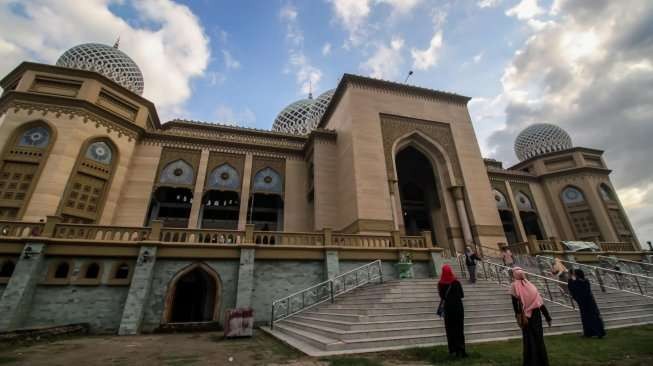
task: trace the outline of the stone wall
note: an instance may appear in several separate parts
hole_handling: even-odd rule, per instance
[[[432,273],[429,262],[413,262],[413,270],[415,278],[427,278],[432,277]],[[396,262],[382,261],[382,267],[384,279],[397,279],[398,275],[396,267]],[[340,261],[340,273],[343,273],[366,264],[370,261]]]
[[[267,322],[270,318],[272,301],[288,295],[324,281],[326,278],[325,270],[323,261],[293,261],[289,260],[285,261],[266,261],[260,260],[255,262],[254,277],[254,289],[252,299],[252,308],[254,309],[256,322]]]
[[[147,332],[152,331],[158,327],[162,322],[166,296],[168,285],[175,275],[184,268],[198,262],[190,260],[174,260],[158,259],[154,271],[149,299],[145,307],[145,312],[142,327],[142,331]],[[202,262],[217,272],[221,280],[222,288],[220,303],[220,320],[222,321],[226,309],[235,307],[239,262],[235,260],[215,260]]]
[[[30,308],[24,323],[22,327],[51,326],[78,323],[89,323],[93,333],[105,333],[117,331],[123,310],[123,306],[127,295],[128,287],[124,286],[108,286],[104,285],[94,286],[71,286],[49,285],[39,285],[36,289]]]

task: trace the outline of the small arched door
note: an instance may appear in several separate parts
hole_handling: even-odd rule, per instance
[[[219,280],[214,272],[210,269],[207,270],[204,265],[194,265],[177,275],[169,289],[166,322],[173,323],[204,322],[213,321],[218,319],[218,313],[220,286]]]

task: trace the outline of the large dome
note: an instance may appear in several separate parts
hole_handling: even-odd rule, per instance
[[[524,129],[516,138],[514,146],[514,150],[519,160],[523,161],[536,156],[552,152],[565,150],[573,147],[571,138],[568,133],[561,128],[552,124],[543,123],[539,124],[534,124]]]
[[[316,127],[329,104],[336,89],[332,89],[323,93],[315,99],[310,98],[297,101],[289,105],[280,112],[273,123],[272,130],[276,131],[302,135],[307,134]]]
[[[144,82],[142,73],[136,63],[127,55],[117,48],[117,44],[113,47],[102,44],[94,43],[88,43],[75,46],[68,50],[57,60],[56,65],[66,67],[77,69],[95,71],[105,76],[126,88],[137,94],[142,95],[144,87]]]

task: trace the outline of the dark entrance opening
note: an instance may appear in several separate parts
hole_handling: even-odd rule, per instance
[[[514,244],[518,242],[516,230],[514,221],[514,217],[511,211],[505,210],[499,210],[499,212],[503,228],[508,244]]]
[[[251,224],[254,224],[256,230],[272,231],[283,231],[283,209],[284,205],[283,200],[278,194],[270,194],[256,193],[251,196],[249,203],[248,220]]]
[[[176,323],[193,322],[201,322],[212,321],[214,317],[216,288],[215,280],[205,271],[200,268],[195,268],[181,277],[176,283],[170,322]]]
[[[434,173],[430,162],[426,156],[413,147],[409,146],[399,152],[396,157],[396,164],[400,197],[404,227],[406,235],[419,235],[423,231],[431,231],[433,242],[437,242],[436,237],[434,220],[441,207],[439,198],[437,193]]]
[[[191,211],[193,195],[189,188],[158,187],[153,194],[150,206],[147,225],[149,226],[152,220],[162,220],[163,226],[168,227],[184,228],[188,227],[188,221]]]
[[[524,228],[525,232],[527,236],[531,235],[535,235],[539,241],[544,239],[540,226],[538,218],[536,213],[531,211],[521,211],[520,215]]]
[[[237,229],[238,225],[240,204],[238,192],[229,191],[222,191],[212,190],[205,193],[202,203],[201,214],[201,227],[211,229]]]

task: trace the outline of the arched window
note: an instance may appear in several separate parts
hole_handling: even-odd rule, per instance
[[[284,206],[283,197],[283,180],[280,174],[269,166],[258,171],[254,176],[252,184],[252,193],[248,205],[248,221],[254,224],[257,230],[272,231],[279,231],[283,230],[283,210]]]
[[[93,262],[87,266],[84,276],[84,278],[89,279],[96,279],[99,277],[100,269],[100,265],[97,263]]]
[[[635,239],[625,215],[616,198],[614,191],[605,183],[601,183],[598,187],[599,193],[603,201],[605,209],[606,209],[610,220],[615,231],[619,238],[619,241],[626,242],[631,242]]]
[[[12,260],[8,259],[3,262],[1,267],[0,268],[0,278],[7,278],[11,277],[15,269],[15,262]]]
[[[43,122],[33,122],[19,127],[8,141],[4,149],[0,163],[0,219],[15,219],[21,217],[26,207],[28,201],[53,142],[53,133],[49,126]]]
[[[520,211],[534,211],[535,209],[533,204],[532,204],[531,200],[526,194],[522,192],[518,192],[516,195],[516,202],[517,206]]]
[[[567,211],[571,225],[575,233],[576,239],[592,241],[600,237],[600,232],[597,225],[590,207],[589,206],[582,191],[576,187],[570,186],[562,190],[561,194],[561,198]]]
[[[517,232],[514,215],[504,194],[500,191],[496,189],[492,190],[493,197],[497,206],[504,233],[509,244],[512,244],[518,242]]]
[[[85,223],[89,224],[97,222],[100,218],[116,162],[117,149],[109,139],[94,139],[84,144],[77,161],[75,169],[69,180],[62,206],[60,210],[65,222],[80,223]]]
[[[610,202],[611,201],[615,201],[615,197],[612,190],[604,183],[603,183],[599,185],[599,190],[601,197],[604,201]]]
[[[544,236],[540,224],[536,209],[530,198],[526,193],[520,191],[515,195],[516,203],[526,236],[535,235],[538,240],[543,240]]]
[[[114,275],[115,280],[116,279],[127,279],[129,276],[130,268],[128,264],[126,263],[120,263],[116,268]]]
[[[280,175],[273,169],[269,167],[262,169],[254,175],[253,188],[252,192],[257,193],[265,193],[282,194],[283,190],[283,181]]]
[[[498,209],[501,210],[506,210],[510,209],[510,208],[507,201],[505,197],[501,192],[496,189],[493,189],[492,193]]]
[[[207,189],[228,190],[232,190],[239,191],[241,187],[241,181],[238,172],[235,168],[228,164],[222,164],[214,169],[209,176],[207,184]]]
[[[159,183],[163,184],[178,185],[192,185],[194,180],[194,172],[192,166],[183,160],[179,159],[168,164],[162,169],[161,174],[159,179]]]
[[[63,279],[68,278],[69,270],[70,272],[70,267],[68,263],[66,262],[60,262],[57,266],[54,274],[54,278],[57,279]]]

